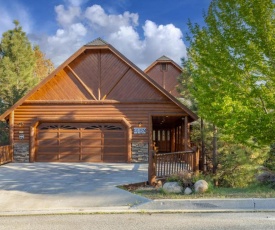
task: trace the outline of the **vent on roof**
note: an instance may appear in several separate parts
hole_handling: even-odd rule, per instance
[[[167,71],[167,63],[161,63],[161,71]]]

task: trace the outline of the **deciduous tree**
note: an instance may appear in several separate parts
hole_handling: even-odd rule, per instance
[[[192,93],[198,104],[199,114],[222,129],[224,133],[232,135],[234,139],[241,143],[262,145],[274,143],[275,107],[275,9],[275,3],[271,0],[213,0],[209,8],[208,13],[204,16],[205,22],[205,26],[201,27],[199,25],[189,23],[191,34],[189,38],[190,46],[188,50],[188,59],[187,64],[192,74],[194,85],[192,89]]]
[[[44,79],[46,77],[54,70],[54,66],[51,60],[46,58],[45,54],[40,50],[39,46],[35,45],[37,46],[34,46],[35,64],[34,73],[34,77],[39,79],[38,80],[40,81]]]

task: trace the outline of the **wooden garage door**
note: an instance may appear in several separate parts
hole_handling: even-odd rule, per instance
[[[36,150],[35,161],[42,161],[51,162],[55,161],[66,162],[75,162],[79,161],[86,162],[127,162],[127,144],[126,131],[123,125],[119,123],[42,123],[37,127]]]

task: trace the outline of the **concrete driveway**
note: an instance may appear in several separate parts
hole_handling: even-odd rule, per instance
[[[149,201],[148,199],[130,193],[116,187],[118,185],[147,181],[147,164],[117,164],[73,163],[12,163],[0,166],[0,208],[1,212],[14,212],[37,211],[44,210],[42,211],[86,209],[98,207],[125,207]]]

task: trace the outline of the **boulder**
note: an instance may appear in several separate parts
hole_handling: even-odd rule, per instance
[[[171,193],[182,193],[183,189],[181,185],[180,186],[178,182],[166,182],[163,186],[163,188],[164,192]]]
[[[203,193],[207,191],[208,187],[208,183],[204,180],[200,180],[196,182],[194,186],[196,194],[197,193]]]
[[[184,191],[185,196],[186,195],[190,195],[192,193],[192,189],[188,187],[186,187]]]

